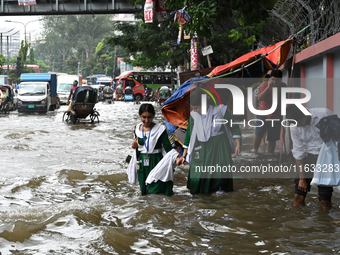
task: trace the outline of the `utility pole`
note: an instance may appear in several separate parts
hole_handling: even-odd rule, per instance
[[[7,36],[7,76],[9,81],[10,76],[9,75],[10,72],[9,67],[9,36]]]
[[[38,20],[34,20],[26,22],[26,23],[18,21],[5,20],[5,22],[8,22],[19,23],[23,25],[24,25],[24,40],[26,45],[26,30],[27,24],[31,23],[32,22],[40,21],[43,19],[36,19]]]
[[[82,53],[82,57],[81,61],[82,59],[81,64],[81,70],[83,70],[83,64],[82,66],[83,62],[83,51]]]
[[[115,78],[115,74],[116,64],[116,52],[117,46],[115,45],[114,55],[113,66],[112,78]]]

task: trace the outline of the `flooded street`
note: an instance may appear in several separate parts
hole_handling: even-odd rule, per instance
[[[64,105],[57,111],[44,114],[19,114],[13,111],[8,115],[0,115],[1,126],[0,143],[1,162],[0,197],[0,254],[7,254],[225,254],[340,254],[340,194],[337,188],[332,199],[334,207],[329,212],[319,211],[317,188],[313,187],[306,199],[307,206],[299,209],[292,208],[294,187],[293,179],[254,179],[234,178],[234,192],[218,195],[191,195],[186,188],[187,166],[176,168],[174,186],[175,196],[155,195],[141,196],[139,186],[127,182],[125,158],[133,153],[131,147],[133,126],[139,122],[138,112],[139,106],[132,103],[116,102],[112,105],[100,103],[95,106],[99,113],[100,124],[93,124],[87,122],[74,125],[62,122],[63,113],[67,109]],[[236,165],[251,164],[255,162],[276,162],[279,155],[255,154],[251,152],[253,130],[244,130],[244,150],[239,158],[234,160]],[[164,122],[158,106],[155,122]]]

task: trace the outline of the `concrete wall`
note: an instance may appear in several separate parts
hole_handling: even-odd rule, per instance
[[[306,89],[310,91],[311,95],[311,99],[306,105],[307,108],[325,107],[327,106],[326,101],[326,80],[324,77],[324,73],[323,75],[325,69],[324,64],[324,57],[321,56],[310,61],[305,63],[306,76],[305,79]]]
[[[334,54],[334,112],[338,113],[340,117],[340,51],[339,51]]]
[[[328,38],[323,41],[311,46],[304,50],[296,54],[294,66],[292,75],[290,75],[292,59],[290,61],[286,61],[285,65],[281,67],[284,74],[283,81],[287,83],[290,82],[292,87],[300,87],[308,89],[311,93],[311,100],[306,105],[307,108],[322,107],[326,107],[340,116],[340,33]]]
[[[295,55],[295,62],[293,68],[293,72],[291,75],[292,63],[292,58],[286,61],[284,65],[280,68],[283,72],[283,81],[293,87],[300,87],[308,89],[311,93],[311,100],[306,105],[307,108],[321,107],[325,107],[331,110],[340,117],[340,33],[339,33],[323,41],[311,46]],[[292,148],[289,132],[289,128],[285,128],[286,134],[284,139],[288,148]],[[292,96],[295,98],[302,96],[296,94]],[[282,146],[282,138],[281,140],[280,146]]]

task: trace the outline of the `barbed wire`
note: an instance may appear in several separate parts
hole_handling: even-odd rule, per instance
[[[275,5],[273,9],[269,11],[270,15],[269,22],[266,27],[263,35],[260,40],[260,44],[269,45],[276,43],[278,41],[287,39],[291,35],[295,34],[306,26],[310,25],[311,26],[298,35],[298,39],[301,43],[300,49],[302,49],[319,42],[339,32],[340,32],[340,17],[339,15],[340,1],[336,0],[322,0],[318,1],[314,0],[280,0]],[[277,41],[273,40],[275,37]]]

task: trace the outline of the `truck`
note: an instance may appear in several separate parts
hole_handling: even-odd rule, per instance
[[[46,112],[50,110],[54,110],[59,108],[60,104],[57,92],[57,79],[56,74],[46,73],[23,73],[20,77],[20,85],[18,90],[18,94],[17,105],[18,112]]]
[[[81,77],[80,77],[76,75],[70,75],[63,73],[59,73],[57,76],[57,92],[60,100],[60,104],[66,104],[71,90],[73,86],[73,82],[76,80],[77,80],[79,85],[81,85]]]
[[[0,75],[0,85],[9,84],[8,81],[8,76],[6,75]]]

